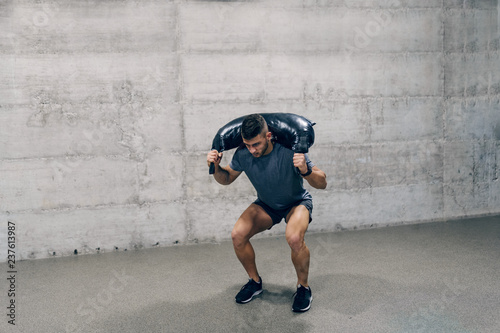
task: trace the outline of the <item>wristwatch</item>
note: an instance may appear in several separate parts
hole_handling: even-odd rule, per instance
[[[308,164],[307,166],[307,172],[303,174],[301,172],[301,176],[304,177],[308,176],[312,173],[312,169]]]

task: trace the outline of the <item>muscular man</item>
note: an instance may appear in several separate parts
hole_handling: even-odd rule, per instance
[[[323,189],[327,186],[325,173],[313,164],[306,154],[298,154],[273,141],[264,118],[256,113],[245,117],[241,130],[243,142],[246,147],[238,148],[230,164],[224,167],[220,166],[222,154],[214,150],[208,153],[206,162],[215,164],[214,179],[222,185],[230,185],[244,171],[257,191],[258,198],[242,214],[237,221],[231,233],[235,253],[249,276],[249,282],[243,286],[235,298],[237,303],[246,303],[262,292],[262,282],[256,266],[254,250],[249,239],[256,234],[269,229],[284,218],[287,224],[285,233],[287,241],[291,249],[291,258],[297,274],[297,291],[294,295],[292,310],[296,312],[303,312],[309,310],[312,300],[312,293],[308,283],[310,252],[304,241],[304,237],[309,224],[312,220],[311,215],[313,207],[311,194],[303,187],[303,178],[314,188]]]

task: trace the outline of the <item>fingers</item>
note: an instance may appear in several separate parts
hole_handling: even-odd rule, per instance
[[[306,160],[304,154],[296,153],[295,153],[293,157],[293,162],[295,167],[296,167],[303,173],[307,172],[307,165]]]
[[[293,157],[294,166],[298,167],[299,165],[307,163],[306,162],[306,160],[304,154],[295,153]]]
[[[213,163],[217,165],[219,164],[223,155],[223,154],[216,151],[217,150],[211,150],[207,155],[207,164],[209,167],[211,163]]]
[[[213,150],[207,154],[207,164],[210,165],[211,163],[215,163],[218,157],[218,155],[217,151]]]

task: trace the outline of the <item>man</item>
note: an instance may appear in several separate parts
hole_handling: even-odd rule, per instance
[[[235,298],[237,303],[245,304],[262,292],[262,282],[256,266],[254,250],[249,240],[253,236],[272,227],[284,218],[287,224],[285,233],[287,241],[291,249],[291,258],[297,274],[297,291],[294,295],[292,310],[296,312],[303,312],[309,310],[312,300],[312,293],[308,283],[310,252],[304,241],[304,236],[311,220],[311,215],[313,207],[311,194],[303,188],[303,178],[314,188],[323,189],[327,187],[326,174],[313,164],[306,154],[298,154],[273,141],[264,118],[257,113],[244,118],[241,130],[244,147],[237,149],[230,164],[224,167],[220,166],[222,154],[214,150],[208,153],[206,162],[215,164],[214,179],[222,185],[230,185],[244,170],[257,192],[258,198],[242,214],[237,221],[231,233],[235,253],[249,276],[249,282],[243,286]]]

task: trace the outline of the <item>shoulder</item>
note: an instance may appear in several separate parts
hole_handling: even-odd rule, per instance
[[[274,147],[274,148],[276,151],[276,152],[275,156],[280,159],[285,160],[293,160],[294,152],[290,149],[278,143],[276,143]]]
[[[240,145],[235,151],[234,156],[234,157],[239,158],[245,158],[251,155],[249,151],[248,150],[245,146]]]
[[[279,143],[275,142],[277,143],[274,143],[274,149],[280,154],[289,155],[293,155],[293,151],[291,149],[287,148]]]
[[[232,161],[234,161],[239,164],[243,164],[241,165],[247,164],[248,161],[251,156],[250,152],[244,147],[245,148],[238,147],[235,152],[233,156]]]

